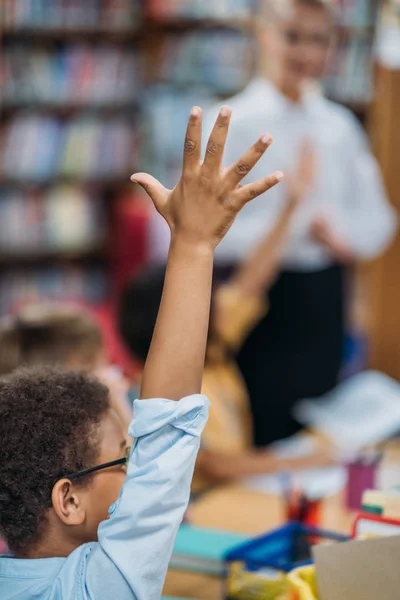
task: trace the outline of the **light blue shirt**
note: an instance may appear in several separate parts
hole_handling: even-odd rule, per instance
[[[0,600],[159,600],[162,590],[176,534],[189,500],[190,487],[201,434],[207,419],[209,402],[205,396],[194,395],[175,402],[162,399],[139,400],[134,403],[134,417],[129,433],[134,439],[126,480],[116,503],[110,507],[108,520],[101,523],[98,532],[98,541],[80,546],[66,558],[30,559],[0,558]]]

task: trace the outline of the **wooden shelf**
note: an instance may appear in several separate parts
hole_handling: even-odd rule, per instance
[[[34,27],[14,28],[10,27],[3,29],[2,34],[5,39],[22,38],[41,42],[54,41],[54,40],[67,41],[78,39],[90,39],[97,40],[100,38],[110,40],[114,42],[130,42],[142,39],[151,33],[170,32],[176,32],[197,29],[222,28],[227,29],[237,29],[250,32],[254,29],[255,23],[255,19],[178,19],[164,20],[148,19],[143,21],[141,27],[137,29],[117,30],[89,28],[76,29],[62,28],[32,28]]]
[[[59,40],[59,41],[88,40],[94,40],[109,41],[126,43],[138,40],[141,36],[141,30],[128,29],[126,30],[112,30],[105,28],[84,28],[80,29],[60,28],[16,28],[8,27],[3,30],[1,35],[6,39],[27,39],[38,42],[45,42]]]
[[[400,279],[399,275],[400,253],[400,236],[398,232],[396,238],[386,253],[369,267],[368,287],[370,302],[370,348],[371,368],[381,371],[396,379],[400,379],[400,355],[399,351],[400,329]],[[400,171],[398,161],[400,150],[400,71],[378,65],[377,70],[378,83],[376,97],[372,107],[371,130],[374,149],[381,167],[387,191],[397,213],[400,211]]]
[[[30,252],[27,250],[23,252],[9,252],[0,250],[0,268],[11,267],[43,265],[76,262],[107,262],[107,250],[104,244],[103,245],[85,249],[69,251],[55,250],[40,252],[34,251]]]
[[[21,111],[47,112],[59,117],[68,116],[73,113],[99,113],[103,114],[112,113],[127,112],[132,111],[132,113],[137,112],[138,108],[138,101],[134,100],[130,102],[125,102],[118,104],[84,104],[76,103],[58,104],[46,101],[35,101],[23,103],[13,102],[5,102],[2,107],[1,116],[6,119],[10,114]]]
[[[255,26],[255,19],[187,19],[189,18],[184,19],[158,20],[149,18],[146,22],[144,30],[146,34],[152,31],[150,30],[161,31],[181,31],[197,29],[221,28],[228,29],[237,29],[247,31],[252,31]]]
[[[34,188],[44,188],[54,184],[70,183],[85,186],[93,186],[107,188],[117,188],[129,184],[129,173],[126,178],[120,177],[114,177],[106,178],[99,176],[98,178],[90,177],[56,175],[42,180],[38,180],[22,178],[18,178],[0,177],[0,186],[7,187]],[[134,167],[132,167],[131,172],[134,173]]]

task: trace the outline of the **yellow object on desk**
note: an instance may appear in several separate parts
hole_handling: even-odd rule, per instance
[[[299,600],[298,594],[291,583],[283,573],[276,572],[276,574],[271,571],[270,577],[267,573],[261,572],[250,572],[245,569],[241,563],[233,563],[230,568],[227,580],[226,598],[229,600]]]
[[[288,578],[298,592],[298,600],[318,600],[315,568],[314,564],[309,566],[301,567],[288,574]]]
[[[230,600],[318,600],[315,569],[313,565],[302,567],[295,570],[288,574],[286,574],[271,570],[270,575],[267,571],[253,572],[246,571],[241,563],[235,563],[231,565],[227,581],[227,592],[226,597]]]

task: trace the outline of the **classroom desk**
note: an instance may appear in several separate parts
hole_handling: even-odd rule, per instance
[[[208,527],[228,530],[253,535],[261,534],[284,523],[284,508],[280,497],[246,490],[238,486],[232,485],[210,492],[190,508],[190,519],[193,524]],[[223,591],[222,581],[216,578],[200,575],[170,571],[167,577],[164,594],[168,596],[176,596],[190,599],[205,600],[221,600]],[[332,530],[349,534],[354,516],[345,509],[341,496],[339,495],[325,500],[322,511],[322,526]]]

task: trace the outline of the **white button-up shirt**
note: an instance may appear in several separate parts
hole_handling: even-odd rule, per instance
[[[295,270],[312,271],[327,267],[333,260],[328,251],[310,237],[310,225],[315,216],[326,215],[336,229],[344,238],[357,258],[371,258],[383,252],[396,231],[396,214],[387,199],[377,164],[371,152],[363,129],[349,110],[324,98],[317,91],[307,91],[298,105],[289,101],[267,80],[260,78],[254,80],[239,94],[226,102],[234,111],[224,161],[226,165],[233,162],[266,131],[273,135],[275,142],[244,182],[254,181],[278,169],[295,175],[300,148],[305,140],[309,140],[317,152],[317,175],[314,188],[299,208],[293,219],[292,228],[284,258],[284,265]],[[245,255],[273,224],[287,197],[286,185],[280,184],[263,196],[251,201],[239,215],[231,230],[217,249],[216,258],[220,263],[236,261]],[[218,111],[220,104],[206,115],[204,129],[204,148]]]

